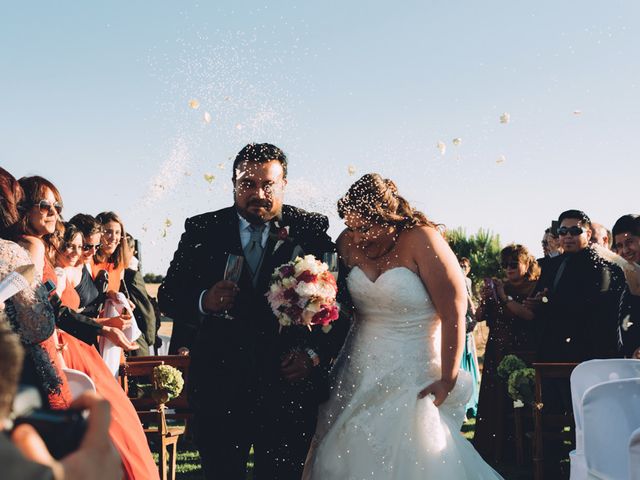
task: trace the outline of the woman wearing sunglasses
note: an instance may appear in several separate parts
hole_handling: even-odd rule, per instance
[[[94,381],[97,392],[109,401],[111,405],[112,419],[109,430],[110,436],[121,457],[126,479],[158,479],[158,472],[136,412],[126,395],[107,367],[94,347],[78,339],[68,332],[59,329],[57,339],[60,353],[65,366],[85,373]],[[56,209],[40,210],[41,203],[38,198],[62,205],[60,194],[52,183],[41,177],[20,178],[20,184],[24,190],[25,198],[23,205],[24,216],[21,225],[23,230],[21,240],[28,249],[33,261],[42,267],[42,278],[57,283],[57,278],[48,253],[60,249],[54,234],[59,214]],[[129,349],[136,349],[136,345],[125,340],[120,344]],[[103,330],[112,331],[117,330],[110,326],[97,326]],[[47,217],[54,217],[52,221]]]
[[[81,268],[81,276],[80,281],[74,286],[80,298],[80,306],[87,315],[98,316],[100,307],[104,300],[93,280],[91,268],[94,254],[99,250],[102,234],[102,227],[93,216],[86,214],[77,214],[69,220],[69,223],[75,226],[82,234],[82,250],[78,264]]]
[[[44,403],[54,410],[68,408],[72,397],[67,380],[62,370],[64,364],[61,356],[57,349],[57,338],[55,334],[55,313],[47,298],[47,294],[37,274],[30,285],[6,301],[5,312],[12,327],[20,336],[21,341],[26,350],[21,383],[35,386],[40,392]],[[16,243],[21,229],[21,217],[20,212],[24,203],[24,192],[14,177],[5,170],[0,167],[0,280],[4,278],[18,267],[35,263],[28,252]]]
[[[506,354],[514,354],[525,360],[532,360],[534,348],[533,329],[533,312],[523,305],[524,300],[530,296],[535,287],[540,271],[535,259],[523,245],[513,244],[504,248],[500,253],[501,263],[505,276],[504,281],[496,279],[486,279],[476,317],[480,321],[485,320],[490,330],[485,352],[474,441],[475,447],[488,462],[499,462],[504,448],[509,444],[513,444],[513,433],[507,420],[511,407],[507,392],[506,382],[497,376],[497,368]]]

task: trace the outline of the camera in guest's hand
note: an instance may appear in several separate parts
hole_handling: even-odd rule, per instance
[[[496,303],[498,303],[498,297],[495,283],[493,279],[491,278],[484,278],[484,282],[485,288],[489,289],[491,293],[491,299]]]
[[[85,413],[80,410],[46,410],[41,408],[42,404],[39,392],[35,387],[21,385],[14,399],[12,413],[10,417],[14,428],[22,424],[30,424],[38,433],[43,440],[52,456],[56,459],[60,459],[78,449],[86,431],[87,425]]]

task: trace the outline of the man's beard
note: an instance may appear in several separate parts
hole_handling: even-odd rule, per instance
[[[272,212],[272,202],[268,201],[253,201],[248,204],[246,209],[241,207],[236,203],[235,205],[237,210],[243,218],[244,217],[250,224],[263,224],[268,222],[277,216],[279,212]],[[259,206],[263,207],[264,214],[262,216],[252,212],[248,209],[255,206]]]

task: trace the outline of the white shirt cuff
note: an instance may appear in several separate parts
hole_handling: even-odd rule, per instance
[[[204,315],[208,315],[208,313],[204,310],[202,302],[203,302],[203,298],[207,291],[208,290],[203,290],[199,297],[198,306],[200,313]]]

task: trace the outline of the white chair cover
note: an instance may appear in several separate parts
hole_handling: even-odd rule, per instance
[[[640,378],[640,360],[632,359],[597,359],[584,362],[578,365],[573,371],[570,378],[573,409],[575,424],[576,449],[570,452],[570,480],[582,480],[587,478],[587,470],[583,447],[582,402],[585,391],[592,386],[604,382],[618,379],[633,378]]]
[[[127,299],[125,295],[119,292],[116,300],[106,299],[104,306],[104,317],[113,317],[121,315],[125,311],[129,313],[132,317],[132,321],[131,326],[123,330],[123,332],[129,341],[133,342],[139,338],[141,334],[134,317]],[[104,337],[100,337],[99,345],[101,356],[116,379],[118,378],[120,361],[122,348],[114,344],[108,339]]]
[[[96,391],[95,384],[91,378],[83,372],[69,368],[63,367],[63,371],[66,377],[74,400],[78,398],[80,395],[86,391]]]
[[[632,480],[640,480],[640,428],[637,428],[632,434],[629,441],[629,470],[630,474],[629,479]]]
[[[584,452],[588,469],[589,478],[593,478],[617,480],[627,480],[629,476],[629,440],[633,431],[640,426],[640,379],[625,379],[606,382],[593,386],[586,391],[583,398],[583,420]]]

